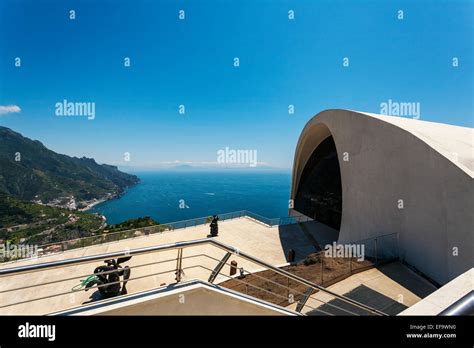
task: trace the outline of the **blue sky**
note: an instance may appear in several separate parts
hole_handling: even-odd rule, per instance
[[[0,106],[18,106],[22,111],[0,113],[0,124],[40,141],[53,150],[68,155],[93,157],[99,162],[139,168],[161,168],[175,162],[203,166],[216,161],[216,151],[226,148],[258,150],[258,162],[279,168],[291,168],[297,139],[306,122],[319,111],[330,108],[341,108],[380,113],[380,103],[389,100],[420,103],[422,120],[473,127],[473,103],[473,18],[473,1],[266,1],[260,0],[222,1],[50,1],[1,0],[0,5]],[[95,102],[96,118],[90,121],[85,117],[59,117],[55,115],[55,103],[65,100],[76,102]],[[76,20],[69,20],[69,10],[76,10]],[[124,67],[124,57],[131,57],[131,67]],[[452,57],[459,57],[459,67],[452,67]],[[288,104],[295,105],[295,114],[288,115]],[[179,9],[185,10],[185,20],[178,20]],[[178,113],[179,104],[185,105],[185,116]],[[125,151],[130,153],[131,162],[123,162]],[[288,20],[288,10],[294,10],[295,20]],[[240,57],[240,67],[233,67],[234,57]],[[397,19],[397,10],[403,10],[404,20]],[[21,57],[21,67],[15,67],[15,57]],[[343,67],[343,57],[349,57],[349,67]]]

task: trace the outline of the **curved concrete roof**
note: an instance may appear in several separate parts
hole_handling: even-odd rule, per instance
[[[329,136],[333,137],[339,161],[342,190],[342,212],[339,242],[353,242],[389,234],[399,234],[402,258],[441,284],[448,281],[472,266],[472,246],[474,222],[474,185],[474,129],[406,118],[380,115],[340,109],[332,109],[320,112],[308,121],[299,138],[295,153],[292,177],[291,200],[296,198],[302,173],[313,152]],[[404,202],[402,209],[396,205],[400,200]],[[460,250],[455,256],[453,249]]]
[[[396,126],[416,136],[456,165],[472,177],[474,177],[474,128],[463,127],[439,123],[418,120],[407,118],[381,115],[354,111],[359,114],[373,117]]]
[[[460,169],[470,177],[474,179],[474,128],[463,127],[402,117],[389,116],[345,109],[328,109],[320,112],[311,118],[305,126],[298,140],[297,147],[295,153],[293,169],[293,175],[299,175],[302,164],[306,162],[308,156],[301,156],[301,148],[304,142],[303,139],[309,134],[308,130],[316,124],[320,124],[327,129],[321,129],[320,132],[329,135],[330,133],[325,124],[324,120],[332,115],[341,116],[348,119],[357,116],[364,118],[372,118],[383,122],[388,125],[392,125],[401,130],[411,134],[441,155]],[[293,198],[296,191],[296,186],[300,180],[297,176],[295,181],[293,180],[291,189]],[[302,158],[303,163],[299,162]]]

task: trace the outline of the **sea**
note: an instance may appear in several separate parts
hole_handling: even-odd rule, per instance
[[[106,217],[108,224],[116,224],[128,219],[149,216],[160,223],[166,223],[243,210],[247,210],[268,218],[287,217],[290,192],[291,172],[214,172],[162,171],[152,172],[132,173],[140,177],[140,183],[130,188],[119,198],[103,202],[91,208],[88,212],[97,212]]]

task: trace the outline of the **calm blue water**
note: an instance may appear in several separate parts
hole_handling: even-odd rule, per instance
[[[137,185],[129,189],[121,198],[105,202],[94,207],[89,212],[98,212],[106,216],[108,224],[113,224],[129,219],[148,215],[160,223],[164,223],[243,210],[247,210],[269,218],[288,216],[288,201],[290,193],[291,173],[265,173],[191,172],[158,172],[156,173],[137,173],[142,181]],[[189,208],[180,209],[180,200],[184,200],[185,205]]]

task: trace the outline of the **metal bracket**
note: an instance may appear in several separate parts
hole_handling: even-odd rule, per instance
[[[233,253],[227,252],[215,268],[212,272],[208,280],[208,282],[213,283],[215,279],[222,269],[232,254]]]
[[[296,312],[300,313],[301,311],[304,307],[306,303],[313,291],[313,288],[309,287],[308,287],[305,292],[303,296],[298,303],[296,308]]]

